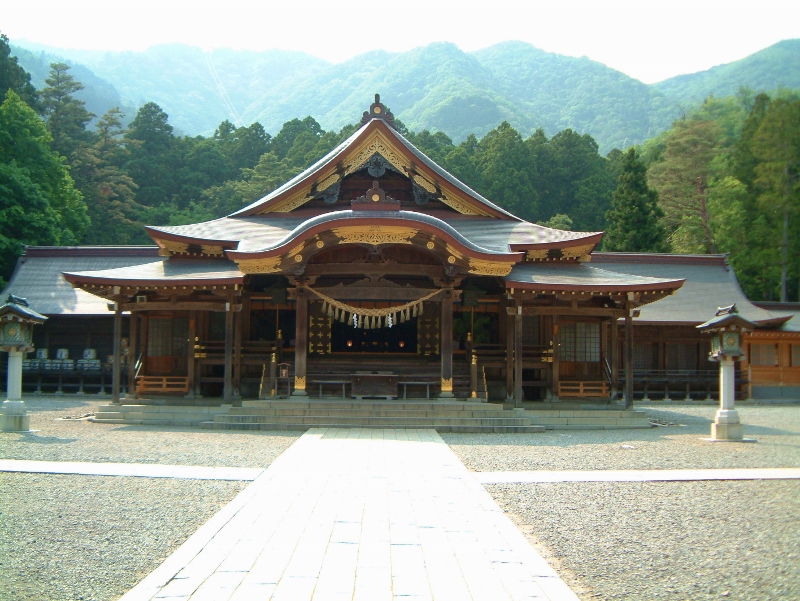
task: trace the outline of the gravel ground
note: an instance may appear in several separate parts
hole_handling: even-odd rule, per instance
[[[82,419],[62,419],[66,417],[77,417],[94,412],[109,401],[63,398],[24,399],[31,417],[31,433],[0,433],[0,458],[29,460],[152,463],[217,467],[266,467],[300,436],[301,432],[222,431],[172,426],[132,426],[95,423]]]
[[[551,430],[540,434],[441,434],[443,438],[470,470],[481,471],[649,469],[800,467],[800,407],[776,406],[738,406],[741,421],[745,424],[745,436],[757,438],[758,444],[709,443],[700,439],[709,435],[716,408],[712,406],[662,408],[643,405],[638,408],[646,411],[651,418],[670,425],[643,430],[614,430],[580,431]]]
[[[602,483],[515,485],[492,485],[485,487],[540,550],[583,601],[601,599],[634,601],[727,599],[747,601],[800,600],[800,481],[743,482]]]
[[[583,601],[598,599],[650,600],[655,599],[683,600],[732,599],[767,601],[800,599],[800,481],[515,484],[487,485],[487,489]],[[746,436],[758,438],[758,444],[705,442],[716,408],[712,406],[664,407],[642,406],[652,419],[669,425],[648,430],[554,431],[531,435],[441,434],[463,462],[474,471],[800,467],[800,407],[751,406],[739,408]]]
[[[119,597],[156,567],[202,525],[250,483],[240,482],[0,473],[0,600],[5,601],[110,601]],[[94,412],[108,400],[65,398],[25,399],[31,418],[32,433],[0,433],[0,458],[57,461],[133,462],[230,467],[266,467],[300,436],[300,432],[232,432],[173,427],[108,425],[73,418]]]
[[[250,483],[244,482],[197,481],[188,480],[0,473],[0,599],[10,601],[70,601],[77,600],[108,601],[119,597],[155,568],[204,523]]]

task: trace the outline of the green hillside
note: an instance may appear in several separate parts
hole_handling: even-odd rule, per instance
[[[215,50],[211,52],[183,45],[160,45],[141,52],[98,52],[52,49],[36,46],[31,50],[13,47],[21,65],[33,74],[35,86],[41,87],[49,62],[61,56],[73,65],[72,75],[86,86],[81,96],[98,116],[114,105],[129,107],[128,114],[148,102],[156,102],[166,113],[178,133],[209,136],[224,119],[244,125],[259,121],[269,133],[277,133],[286,121],[311,115],[324,129],[338,129],[356,121],[375,93],[380,93],[398,118],[413,130],[442,131],[458,143],[472,133],[482,136],[506,120],[525,136],[541,127],[550,136],[567,128],[593,136],[603,152],[640,143],[667,129],[680,112],[702,101],[708,94],[723,95],[733,93],[743,84],[757,90],[771,90],[781,87],[800,88],[800,40],[788,40],[737,62],[696,74],[681,76],[650,86],[595,61],[548,53],[522,42],[506,42],[470,54],[449,43],[437,43],[400,53],[373,51],[336,65],[299,52]]]
[[[655,84],[651,86],[666,95],[697,104],[710,95],[723,96],[734,94],[743,86],[759,91],[777,90],[781,88],[800,89],[800,38],[783,41],[735,62],[717,66],[702,72],[677,76]]]

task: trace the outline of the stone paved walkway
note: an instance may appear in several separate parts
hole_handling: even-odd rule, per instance
[[[158,599],[232,601],[263,599],[299,601],[413,599],[502,601],[528,599],[577,601],[576,596],[532,547],[434,430],[317,429],[308,431],[245,490],[200,529],[164,563],[121,599],[127,601]]]

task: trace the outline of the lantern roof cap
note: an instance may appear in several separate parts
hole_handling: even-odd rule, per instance
[[[5,303],[0,308],[0,319],[5,319],[14,318],[18,321],[29,323],[38,324],[44,323],[48,318],[30,308],[27,299],[9,294]]]
[[[695,327],[702,333],[709,333],[724,330],[732,330],[739,329],[743,331],[749,331],[754,329],[758,326],[753,322],[748,320],[739,315],[736,305],[732,305],[718,308],[713,318]]]

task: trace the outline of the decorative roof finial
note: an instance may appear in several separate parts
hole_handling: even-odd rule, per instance
[[[395,127],[394,122],[394,117],[391,111],[384,104],[380,102],[380,95],[376,93],[375,96],[375,102],[370,105],[370,110],[363,113],[361,125],[368,123],[372,119],[377,118],[383,120],[388,125],[393,128]]]

